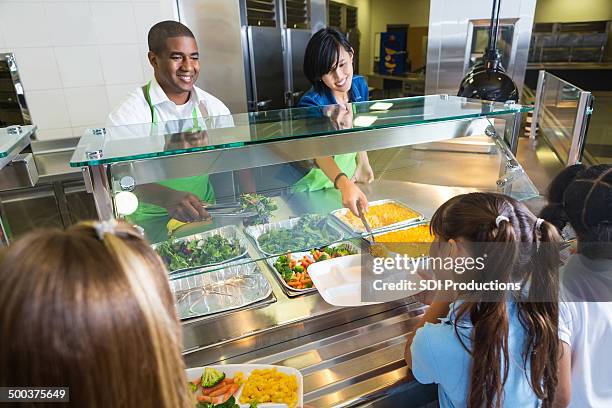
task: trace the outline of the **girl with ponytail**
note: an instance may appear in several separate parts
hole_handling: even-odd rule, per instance
[[[541,217],[554,224],[560,231],[570,226],[577,236],[577,253],[569,257],[561,272],[561,302],[559,306],[559,333],[562,351],[559,366],[559,381],[566,385],[567,392],[558,396],[559,405],[568,402],[570,407],[612,407],[612,310],[612,165],[600,165],[589,167],[580,164],[566,168],[552,181],[547,195],[548,205],[541,211]]]
[[[505,195],[488,193],[471,193],[454,197],[441,206],[431,219],[431,229],[436,238],[429,254],[433,257],[484,257],[484,269],[465,272],[453,278],[463,281],[520,283],[521,290],[495,290],[476,292],[461,291],[438,293],[423,318],[416,333],[410,333],[406,348],[406,360],[416,379],[422,383],[437,383],[440,407],[552,407],[557,387],[558,335],[558,312],[557,293],[560,236],[553,225],[536,217],[521,203]]]

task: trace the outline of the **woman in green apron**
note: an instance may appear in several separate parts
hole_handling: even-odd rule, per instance
[[[352,103],[368,101],[368,88],[363,76],[353,76],[353,49],[344,34],[332,28],[324,28],[313,35],[307,46],[304,59],[304,72],[313,87],[301,97],[298,107],[307,107],[331,105],[339,105],[326,110],[335,113],[331,119],[341,128],[352,125]],[[343,205],[357,215],[359,206],[367,211],[368,205],[367,198],[354,182],[370,183],[374,177],[366,152],[337,155],[333,157],[323,157],[314,159],[318,168],[313,168],[293,186],[293,190],[298,192],[311,191],[335,187],[341,190]]]

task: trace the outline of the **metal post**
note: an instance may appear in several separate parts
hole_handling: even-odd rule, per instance
[[[544,70],[540,70],[538,76],[535,99],[534,108],[532,115],[532,119],[530,131],[530,139],[535,139],[537,130],[537,126],[539,114],[541,108],[543,93],[546,77],[546,73]]]
[[[592,113],[592,96],[591,92],[581,91],[578,106],[576,117],[572,133],[572,138],[567,165],[569,166],[580,162],[586,137],[589,120]]]
[[[505,141],[508,145],[513,155],[516,156],[517,151],[522,119],[521,113],[520,111],[513,114],[511,118],[507,118],[505,121],[505,128],[504,137]]]
[[[91,176],[91,182],[96,209],[100,220],[107,220],[115,218],[114,215],[113,206],[111,198],[111,191],[106,170],[106,165],[100,165],[96,166],[92,166],[88,169]]]

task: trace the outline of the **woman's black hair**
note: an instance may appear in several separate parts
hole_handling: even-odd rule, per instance
[[[306,48],[303,65],[304,74],[311,83],[316,92],[320,92],[324,91],[326,87],[321,79],[323,75],[327,74],[335,68],[339,62],[340,55],[339,50],[340,46],[350,53],[353,53],[353,48],[344,34],[336,29],[327,27],[320,30],[312,36]]]
[[[555,225],[561,231],[569,223],[576,233],[579,242],[578,251],[588,257],[595,258],[604,256],[611,257],[610,250],[612,242],[612,165],[598,165],[589,167],[579,164],[564,169],[551,183],[547,194],[548,205],[542,209],[540,216]]]

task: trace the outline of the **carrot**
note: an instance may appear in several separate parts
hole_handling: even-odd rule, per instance
[[[234,382],[234,378],[226,378],[222,381],[225,382],[227,384],[233,384]]]
[[[223,395],[224,401],[226,401],[238,390],[239,386],[238,384],[234,384],[232,385],[231,385],[229,390]]]
[[[200,396],[197,397],[197,398],[199,402],[206,402],[216,404],[220,404],[224,402],[223,400],[223,396],[211,397],[212,396],[202,395]]]
[[[224,385],[224,386],[210,393],[209,396],[214,397],[224,395],[231,387],[231,385]]]
[[[209,395],[213,392],[225,386],[226,385],[222,380],[222,382],[212,387],[204,388],[203,389],[203,394],[205,395]]]

